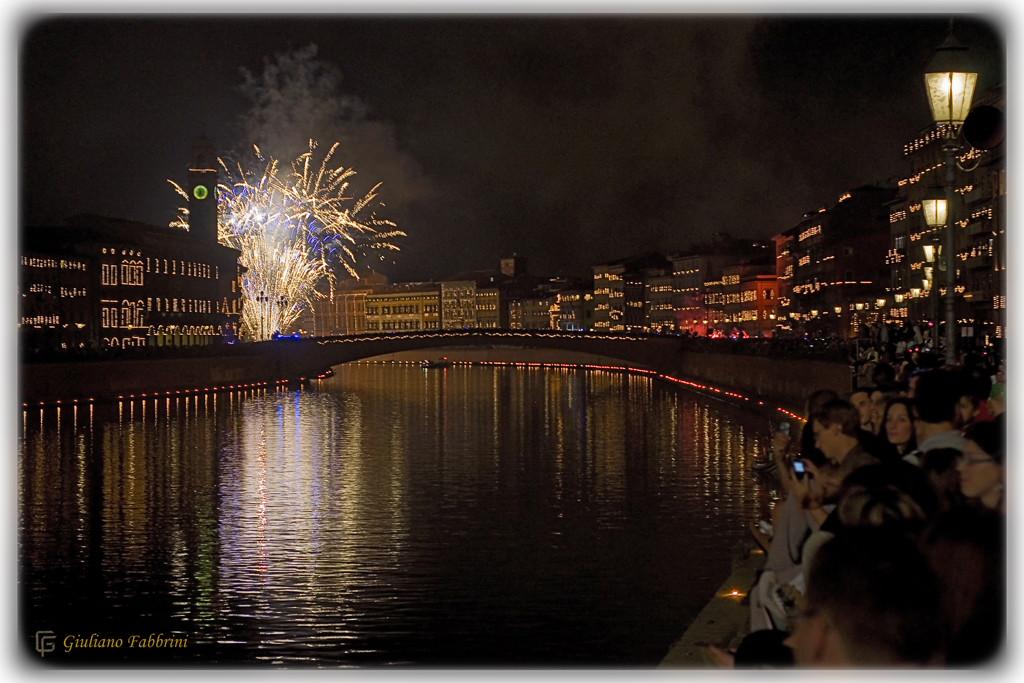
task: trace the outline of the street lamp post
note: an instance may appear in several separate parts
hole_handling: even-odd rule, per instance
[[[955,155],[959,148],[957,134],[969,111],[978,75],[967,67],[966,47],[955,38],[950,27],[950,31],[944,43],[940,45],[924,76],[934,120],[942,127],[944,135],[942,149],[945,170],[944,185],[947,211],[945,216],[946,236],[946,294],[945,298],[946,338],[945,360],[947,365],[955,363],[955,322],[954,293],[956,276],[952,211],[955,189]]]
[[[922,245],[927,265],[925,273],[928,282],[925,286],[929,290],[930,308],[930,315],[933,326],[932,343],[934,349],[938,348],[940,324],[937,301],[938,297],[937,276],[937,262],[941,254],[940,241],[940,235],[935,231],[939,228],[946,226],[948,211],[948,203],[943,187],[931,187],[926,192],[922,200],[922,212],[927,226],[932,229],[932,236],[931,243]]]

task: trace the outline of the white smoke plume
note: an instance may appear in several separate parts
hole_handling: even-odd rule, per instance
[[[368,105],[358,97],[340,92],[342,74],[336,65],[317,59],[318,46],[311,44],[305,47],[264,59],[263,73],[257,76],[242,67],[243,82],[239,89],[253,104],[241,119],[242,139],[237,147],[250,150],[255,143],[264,156],[284,160],[293,159],[308,150],[309,139],[313,139],[326,149],[336,142],[340,143],[333,158],[339,163],[355,169],[357,174],[352,183],[357,193],[382,182],[380,193],[388,208],[387,214],[403,224],[404,204],[427,195],[428,182],[419,164],[407,153],[399,148],[392,123],[370,119]]]

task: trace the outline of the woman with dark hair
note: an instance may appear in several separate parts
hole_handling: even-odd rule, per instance
[[[881,423],[882,427],[880,434],[893,452],[886,454],[899,459],[917,448],[913,419],[913,400],[906,398],[901,397],[890,399],[887,403]]]
[[[1005,423],[1001,416],[994,421],[972,424],[965,433],[966,442],[963,453],[963,457],[957,467],[960,477],[961,491],[966,498],[977,501],[980,505],[990,510],[998,511],[1005,514],[1005,502],[1004,495],[1005,473],[1004,459],[1005,453]]]

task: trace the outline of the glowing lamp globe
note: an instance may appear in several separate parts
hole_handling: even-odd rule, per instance
[[[922,202],[922,210],[926,224],[930,227],[935,227],[944,226],[947,221],[947,203],[945,192],[940,188],[930,188],[926,192]]]
[[[936,123],[946,125],[961,125],[969,113],[978,74],[970,67],[966,53],[968,48],[961,43],[950,33],[942,45],[936,48],[936,54],[929,65],[924,76],[925,83],[933,116]]]

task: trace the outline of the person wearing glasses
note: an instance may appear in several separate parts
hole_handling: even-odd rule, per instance
[[[960,479],[961,492],[969,500],[975,501],[986,509],[1005,513],[1005,500],[1004,495],[1005,473],[1004,459],[1005,447],[1005,421],[1001,416],[994,421],[977,423],[970,426],[965,433],[965,444],[962,457],[957,467]]]

